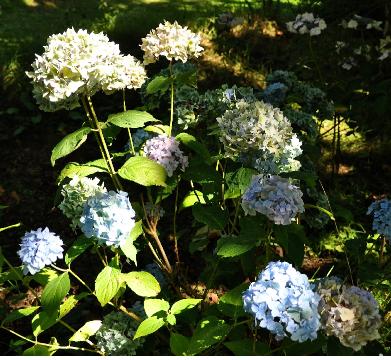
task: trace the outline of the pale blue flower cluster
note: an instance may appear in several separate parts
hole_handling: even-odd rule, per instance
[[[188,159],[179,148],[179,142],[173,137],[169,137],[165,134],[161,134],[151,139],[147,140],[143,149],[145,156],[152,160],[157,162],[165,168],[168,176],[172,176],[175,171],[179,166],[183,172],[188,165]]]
[[[372,228],[379,234],[384,235],[391,243],[391,201],[387,199],[381,199],[383,200],[376,201],[371,204],[368,209],[367,214],[368,215],[373,213],[374,218]]]
[[[242,207],[246,214],[255,215],[257,212],[265,215],[277,225],[289,225],[297,214],[304,212],[304,204],[302,198],[303,194],[299,187],[292,184],[290,180],[277,176],[268,176],[258,175],[253,177],[249,186],[246,190],[242,198]]]
[[[95,335],[98,348],[108,356],[132,356],[136,355],[136,350],[142,347],[145,342],[145,337],[141,337],[135,340],[133,338],[139,324],[134,320],[125,314],[120,312],[112,312],[104,317],[101,327]],[[136,302],[129,310],[135,313],[143,319],[145,319],[146,315],[143,307],[140,302]]]
[[[132,207],[128,198],[128,193],[121,191],[117,192],[111,191],[106,193],[101,193],[89,198],[84,206],[83,214],[80,219],[81,229],[88,238],[94,237],[98,239],[99,244],[103,244],[110,246],[118,247],[123,244],[126,240],[135,224],[135,212]]]
[[[254,316],[256,325],[266,329],[275,335],[276,340],[281,340],[285,337],[289,336],[292,341],[303,342],[307,340],[313,340],[317,338],[317,332],[320,327],[320,316],[318,313],[318,304],[321,298],[313,290],[306,275],[299,272],[293,268],[290,263],[277,261],[269,263],[264,271],[260,273],[256,282],[251,283],[250,288],[243,293],[244,310]]]
[[[33,275],[43,269],[46,265],[50,265],[63,257],[63,242],[60,237],[53,233],[46,227],[43,231],[42,228],[28,232],[21,238],[21,248],[17,253],[22,261],[23,265],[23,272],[25,275],[29,273]]]
[[[151,134],[143,129],[137,129],[135,133],[132,134],[132,139],[135,150],[140,150],[145,141],[150,139],[153,136]]]

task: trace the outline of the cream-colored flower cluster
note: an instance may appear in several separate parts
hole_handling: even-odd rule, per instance
[[[294,33],[304,34],[309,33],[310,36],[316,36],[321,34],[322,30],[326,29],[327,25],[325,21],[320,18],[315,18],[312,13],[297,14],[295,21],[287,22],[286,25],[289,32]]]
[[[318,294],[322,297],[319,305],[319,309],[321,316],[322,327],[328,336],[336,336],[344,346],[349,347],[357,351],[367,344],[367,342],[380,338],[378,331],[381,325],[381,318],[379,314],[379,306],[372,294],[362,289],[355,286],[343,285],[338,278],[332,277],[323,279],[318,287]]]
[[[33,93],[41,109],[45,111],[54,111],[64,108],[69,110],[78,106],[80,95],[92,95],[101,90],[110,93],[116,90],[127,88],[140,88],[146,78],[146,74],[142,64],[130,55],[126,56],[122,55],[118,45],[110,41],[107,36],[102,33],[90,33],[85,30],[76,31],[72,28],[60,34],[55,34],[49,37],[44,53],[37,56],[32,66],[34,71],[27,72],[27,76],[31,78],[34,87]]]
[[[388,36],[383,39],[380,39],[380,44],[378,48],[378,49],[381,54],[381,56],[377,59],[381,60],[384,60],[388,58],[391,58],[391,36]]]
[[[244,163],[248,163],[264,174],[276,174],[289,171],[295,171],[300,168],[300,164],[295,158],[301,154],[301,142],[293,132],[292,127],[289,121],[279,109],[274,107],[270,104],[260,101],[247,102],[244,100],[240,100],[235,104],[235,108],[227,111],[220,117],[217,120],[221,132],[220,141],[224,144],[224,148],[227,156],[234,160],[238,160]]]
[[[176,22],[172,23],[165,21],[164,24],[160,24],[156,29],[150,31],[150,33],[144,38],[142,40],[141,48],[144,52],[144,64],[148,64],[156,62],[160,56],[166,57],[169,61],[174,60],[179,60],[184,63],[189,59],[195,57],[199,57],[203,49],[200,45],[201,38],[199,34],[194,33],[186,27],[183,27]]]

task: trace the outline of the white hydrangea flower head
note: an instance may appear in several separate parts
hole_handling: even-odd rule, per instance
[[[252,178],[253,179],[243,195],[242,200],[242,207],[246,214],[254,215],[258,212],[266,216],[277,225],[289,225],[298,213],[304,213],[304,204],[302,198],[303,194],[299,188],[292,184],[290,180],[281,177],[277,175],[269,176],[257,175]]]
[[[135,224],[135,212],[132,207],[126,192],[122,191],[110,191],[103,193],[99,193],[88,199],[84,206],[83,213],[80,219],[80,226],[85,236],[89,238],[94,237],[97,239],[99,244],[103,244],[109,246],[119,247],[125,242]]]
[[[46,265],[50,265],[63,257],[63,242],[60,237],[53,233],[46,227],[45,229],[39,228],[37,230],[28,232],[22,237],[21,248],[17,253],[22,261],[23,265],[23,272],[25,275],[29,273],[33,275],[43,269]]]
[[[370,341],[380,338],[378,331],[381,325],[381,318],[378,304],[371,293],[355,286],[343,285],[340,279],[334,277],[327,279],[322,279],[318,285],[317,291],[321,298],[319,305],[319,311],[321,315],[322,328],[328,336],[336,336],[344,346],[349,347],[356,351],[360,350],[364,346]]]
[[[386,38],[382,39],[380,39],[380,44],[378,48],[377,48],[381,55],[377,58],[382,61],[388,58],[391,58],[391,36],[387,36]]]
[[[102,185],[98,184],[100,180],[96,177],[92,179],[85,177],[80,178],[76,174],[68,184],[63,185],[61,192],[63,198],[62,202],[58,206],[65,216],[71,220],[71,228],[74,230],[80,226],[80,217],[82,216],[84,205],[89,198],[98,194],[107,192],[107,190],[103,184]]]
[[[300,167],[300,163],[294,159],[302,153],[301,146],[301,142],[293,132],[292,127],[289,121],[284,115],[280,109],[274,107],[270,104],[260,101],[256,101],[248,102],[243,99],[237,102],[232,110],[228,110],[220,117],[217,120],[221,133],[220,140],[224,145],[225,152],[227,156],[234,160],[238,160],[244,163],[249,163],[262,173],[273,174],[289,171],[297,171]]]
[[[142,40],[141,48],[144,52],[144,64],[148,64],[156,62],[160,56],[166,57],[170,61],[174,60],[183,62],[184,64],[188,59],[199,57],[203,49],[200,45],[201,38],[199,34],[194,33],[186,27],[179,25],[176,21],[173,23],[166,21],[164,23],[159,25],[156,29],[151,30],[149,34],[144,38]]]
[[[289,32],[294,33],[303,34],[307,34],[307,33],[311,36],[315,36],[320,35],[323,30],[327,28],[327,24],[323,19],[319,18],[315,18],[312,13],[297,14],[295,21],[287,22],[286,25]]]
[[[162,134],[146,141],[143,150],[145,156],[154,161],[155,161],[164,167],[166,171],[168,176],[171,177],[176,169],[180,167],[183,172],[188,165],[188,157],[183,154],[179,147],[179,142],[173,137],[169,137],[165,134]]]
[[[62,33],[49,36],[43,55],[36,55],[36,59],[32,65],[33,71],[25,73],[32,79],[34,97],[42,110],[47,111],[55,111],[61,109],[72,109],[79,106],[79,95],[92,95],[101,90],[108,92],[126,88],[140,88],[146,78],[145,70],[141,64],[131,56],[123,56],[120,52],[119,46],[113,42],[109,41],[108,37],[102,33],[90,33],[85,30],[75,30],[71,28]]]
[[[313,340],[317,338],[317,332],[320,327],[320,317],[318,313],[318,305],[320,298],[313,290],[306,275],[299,272],[293,268],[290,263],[277,261],[279,262],[270,262],[264,270],[260,273],[256,282],[251,283],[250,288],[243,293],[244,310],[254,316],[256,326],[265,328],[275,335],[276,340],[281,340],[285,337],[289,336],[292,341],[303,342],[307,340]]]
[[[374,19],[366,17],[361,16],[357,14],[356,13],[353,17],[347,20],[344,19],[340,24],[343,28],[348,29],[359,30],[357,29],[365,30],[369,30],[373,29],[379,31],[383,31],[382,25],[383,21],[378,21]]]
[[[375,231],[379,234],[384,235],[391,243],[391,201],[387,199],[383,199],[374,202],[368,207],[367,215],[372,214],[374,219],[372,227],[374,231]]]

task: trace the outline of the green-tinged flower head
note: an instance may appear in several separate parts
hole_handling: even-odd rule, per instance
[[[103,184],[102,185],[98,184],[100,180],[96,177],[92,179],[85,177],[79,178],[78,176],[74,176],[70,182],[62,186],[61,193],[63,197],[63,201],[59,204],[59,208],[67,218],[71,219],[71,227],[74,231],[80,224],[80,217],[82,216],[84,205],[90,197],[107,192],[107,190]]]
[[[238,160],[244,163],[249,163],[263,174],[276,174],[291,171],[295,171],[300,168],[300,164],[295,158],[301,154],[301,142],[293,132],[290,122],[279,109],[261,101],[248,102],[241,100],[236,103],[234,109],[226,111],[222,117],[216,118],[221,132],[220,140],[224,145],[226,155],[234,160]]]

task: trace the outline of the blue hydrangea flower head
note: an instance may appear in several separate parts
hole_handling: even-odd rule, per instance
[[[88,238],[93,237],[98,239],[99,244],[103,244],[110,246],[118,247],[123,244],[126,240],[135,224],[135,212],[130,203],[127,193],[122,191],[117,192],[113,191],[105,193],[101,193],[89,198],[85,204],[82,217],[80,219],[81,229]]]
[[[23,263],[23,272],[25,275],[30,272],[33,275],[38,272],[46,266],[54,263],[57,259],[61,259],[63,256],[63,242],[60,237],[53,233],[46,227],[43,231],[42,228],[25,233],[25,234],[21,239],[21,249],[17,252]]]
[[[285,100],[288,89],[288,87],[284,84],[280,82],[276,82],[267,86],[263,92],[262,97],[264,101],[271,104],[275,106],[282,104]]]
[[[244,310],[254,316],[256,325],[260,327],[265,328],[275,335],[276,340],[281,340],[285,337],[289,336],[292,341],[303,342],[307,340],[313,340],[317,338],[317,332],[320,327],[320,316],[318,312],[319,295],[314,292],[312,286],[309,282],[307,276],[294,269],[290,263],[277,261],[279,262],[270,262],[265,269],[243,294]]]
[[[374,231],[375,231],[379,234],[384,235],[391,243],[391,201],[387,199],[383,199],[374,202],[368,207],[367,215],[372,214],[374,218],[372,227]]]

